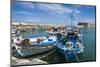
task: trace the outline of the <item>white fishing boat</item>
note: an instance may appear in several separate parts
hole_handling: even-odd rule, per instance
[[[27,57],[28,56],[40,54],[51,51],[52,50],[57,48],[53,45],[55,43],[52,41],[49,40],[51,39],[46,39],[45,37],[41,37],[39,38],[29,38],[31,45],[27,44],[22,44],[18,45],[15,43],[14,44],[15,48],[19,54],[23,57]],[[15,41],[16,43],[16,38]],[[25,40],[24,38],[23,40]],[[25,43],[25,41],[23,42]]]
[[[19,30],[15,28],[11,30],[12,37],[15,37],[20,35],[20,30]]]

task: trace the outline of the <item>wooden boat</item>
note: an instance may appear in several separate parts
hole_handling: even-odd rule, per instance
[[[66,44],[58,43],[60,46],[58,48],[61,54],[64,55],[66,60],[68,60],[74,58],[76,58],[79,62],[78,57],[78,56],[84,52],[84,46],[80,43],[77,42],[74,46],[73,42],[66,42]]]
[[[38,47],[34,46],[36,47],[32,46],[31,47],[27,46],[26,47],[24,46],[25,47],[20,47],[16,46],[16,49],[19,54],[23,57],[26,57],[31,55],[35,55],[47,52],[52,50],[56,48],[53,46],[44,46],[40,47],[42,46],[36,46]]]
[[[75,34],[74,34],[70,31],[71,32],[67,31],[67,37],[66,35],[65,39],[59,40],[56,42],[56,44],[60,52],[60,53],[64,55],[66,60],[71,59],[75,57],[77,57],[75,58],[79,61],[77,56],[83,53],[84,51],[84,47],[82,43],[80,37],[82,37],[78,35],[79,33],[75,31]],[[74,35],[77,34],[77,37]],[[64,41],[63,42],[63,40],[64,40]]]
[[[15,47],[18,53],[23,57],[32,56],[30,55],[35,55],[43,53],[48,52],[54,49],[55,49],[57,48],[53,45],[54,43],[52,40],[51,42],[46,39],[40,42],[37,42],[36,39],[37,38],[31,38],[30,41],[31,41],[31,45],[27,45],[23,44],[24,45],[18,45],[14,44]],[[39,41],[39,39],[37,40]],[[40,38],[40,40],[41,40],[41,39]]]

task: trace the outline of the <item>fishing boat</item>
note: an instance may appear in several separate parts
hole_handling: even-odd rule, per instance
[[[20,30],[19,30],[15,28],[16,29],[13,28],[11,32],[13,38],[14,37],[21,35],[20,34]]]
[[[68,32],[67,30],[67,35],[64,39],[64,41],[62,40],[57,41],[56,43],[58,48],[60,52],[60,53],[64,55],[66,60],[68,60],[74,58],[75,57],[79,62],[78,55],[79,55],[83,53],[84,51],[84,46],[83,46],[81,41],[78,35],[78,31],[77,33],[75,30],[73,34],[72,30],[71,28]],[[77,34],[76,36],[74,35]],[[80,33],[80,35],[81,35],[81,34]]]
[[[53,45],[54,43],[54,42],[50,40],[52,39],[48,39],[45,37],[38,37],[40,38],[36,38],[22,39],[24,40],[22,44],[18,45],[15,43],[14,45],[16,50],[17,50],[18,54],[19,54],[23,57],[27,57],[32,55],[36,55],[48,52],[54,49],[55,49],[57,48]],[[30,40],[30,42],[31,44],[26,43]],[[16,40],[14,41],[16,42]]]
[[[60,53],[64,55],[66,60],[67,60],[71,59],[75,57],[77,60],[78,62],[79,60],[78,55],[82,54],[84,51],[84,47],[82,43],[82,34],[79,29],[80,28],[74,28],[77,26],[73,25],[73,22],[76,17],[74,15],[74,11],[72,11],[69,15],[71,22],[70,28],[69,26],[66,32],[65,31],[66,35],[64,37],[56,42],[58,48],[60,52]],[[79,22],[80,22],[80,21],[79,20]]]

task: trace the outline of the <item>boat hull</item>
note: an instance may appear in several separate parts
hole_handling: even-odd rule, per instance
[[[83,53],[83,50],[82,49],[78,51],[74,52],[74,51],[64,50],[64,49],[59,49],[59,51],[62,55],[65,56],[65,58],[66,60],[69,60],[69,59],[75,58],[76,56],[80,56]],[[67,54],[65,55],[65,54]],[[67,59],[66,58],[67,58]]]
[[[23,57],[27,57],[33,55],[41,54],[47,52],[48,52],[56,48],[57,47],[53,46],[41,47],[37,46],[39,47],[35,47],[31,46],[33,47],[26,47],[18,48],[16,49],[19,54]]]

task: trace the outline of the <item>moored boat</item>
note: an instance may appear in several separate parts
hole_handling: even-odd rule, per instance
[[[79,55],[84,52],[84,46],[83,46],[81,41],[78,35],[78,33],[74,32],[76,33],[72,33],[72,31],[68,32],[67,31],[67,35],[64,40],[65,41],[61,40],[56,42],[58,48],[60,52],[60,53],[64,55],[66,60],[74,58],[75,57],[79,62],[78,55]],[[76,34],[77,34],[77,35],[76,36]]]
[[[60,52],[60,53],[64,55],[66,60],[68,60],[74,58],[78,58],[79,55],[83,53],[84,49],[83,45],[82,44],[77,42],[74,46],[73,42],[68,42],[65,44],[60,43],[59,45],[62,45],[58,48]]]
[[[46,39],[42,38],[30,38],[32,39],[27,39],[23,39],[21,44],[17,45],[19,44],[14,43],[14,45],[18,53],[23,57],[27,57],[28,56],[40,54],[51,51],[52,50],[57,48],[53,45],[55,43],[51,42],[49,41],[51,40],[48,40],[45,38]],[[31,44],[28,43],[29,41],[30,40],[30,42]],[[15,42],[16,42],[16,41],[15,40]]]

